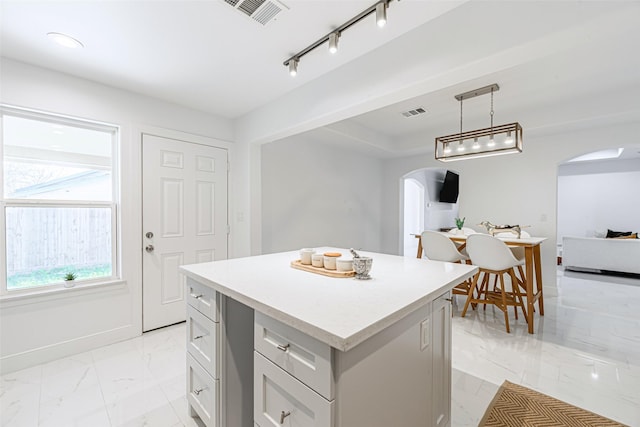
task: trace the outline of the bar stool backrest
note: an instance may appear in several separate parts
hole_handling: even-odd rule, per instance
[[[490,235],[478,233],[468,236],[466,249],[473,265],[489,270],[500,271],[506,270],[515,266],[521,263],[514,256],[512,252],[504,242]]]
[[[445,235],[431,231],[424,231],[421,235],[421,240],[424,252],[427,258],[434,261],[457,262],[468,259],[469,258],[459,252],[454,242]]]

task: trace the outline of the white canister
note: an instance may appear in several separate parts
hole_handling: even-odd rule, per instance
[[[312,256],[315,252],[315,250],[311,248],[304,248],[300,250],[300,259],[302,264],[307,265],[311,265],[312,263]]]
[[[325,252],[323,261],[324,263],[324,268],[328,270],[336,270],[336,259],[342,256],[342,254],[338,252]]]
[[[322,254],[318,254],[314,253],[311,258],[312,260],[312,266],[321,268],[324,267],[324,255]]]
[[[351,259],[337,259],[336,262],[336,267],[337,271],[346,272],[352,271],[353,269],[353,260]]]

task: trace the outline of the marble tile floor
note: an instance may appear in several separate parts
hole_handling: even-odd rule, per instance
[[[505,333],[502,312],[492,309],[471,312],[464,318],[460,317],[462,298],[454,308],[453,326],[452,427],[476,426],[501,383],[506,380],[526,386],[632,426],[640,426],[640,311],[636,308],[640,300],[640,279],[620,278],[589,274],[565,273],[558,270],[558,287],[545,292],[545,317],[536,316],[536,334],[528,335],[523,317],[516,321],[511,313],[512,334]],[[165,427],[200,425],[188,416],[185,394],[185,324],[181,324],[148,333],[133,339],[2,376],[0,384],[0,418],[2,427],[133,426]]]

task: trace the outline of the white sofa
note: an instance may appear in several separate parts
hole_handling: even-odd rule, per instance
[[[640,274],[640,239],[622,239],[600,238],[572,237],[563,237],[562,254],[562,264],[566,269],[577,268],[604,270]]]

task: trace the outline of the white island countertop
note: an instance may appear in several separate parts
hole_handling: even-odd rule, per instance
[[[421,259],[360,251],[360,255],[373,257],[371,280],[359,280],[352,278],[334,278],[295,269],[290,266],[291,261],[299,259],[298,251],[271,254],[181,266],[180,271],[188,277],[260,312],[295,328],[341,351],[347,351],[426,304],[477,272],[476,266],[438,262]],[[330,248],[317,248],[317,252],[341,252],[344,258],[352,259],[348,249]]]

